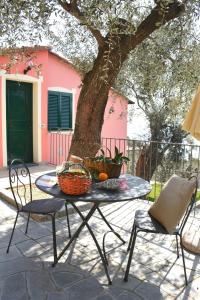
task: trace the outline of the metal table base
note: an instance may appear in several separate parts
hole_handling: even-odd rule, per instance
[[[71,202],[70,204],[72,205],[75,210],[79,215],[83,221],[76,231],[72,236],[70,240],[58,256],[54,262],[52,266],[54,267],[70,246],[74,240],[78,237],[80,233],[83,229],[86,226],[93,240],[94,241],[100,256],[102,262],[104,267],[105,272],[108,282],[108,284],[112,285],[112,282],[109,275],[108,268],[108,263],[105,255],[105,251],[102,252],[101,248],[99,244],[91,227],[88,222],[95,212],[96,211],[98,211],[100,215],[103,220],[107,225],[112,232],[124,243],[126,242],[121,238],[121,237],[113,228],[108,222],[105,217],[101,211],[99,207],[99,203],[94,203],[92,207],[88,213],[85,217],[83,215],[76,205],[74,204],[76,203]]]

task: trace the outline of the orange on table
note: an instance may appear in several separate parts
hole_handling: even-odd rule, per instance
[[[99,173],[98,178],[100,181],[104,181],[108,179],[108,174],[104,172],[100,172],[102,173]]]

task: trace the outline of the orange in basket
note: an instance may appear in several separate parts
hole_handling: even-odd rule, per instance
[[[100,181],[104,181],[108,179],[108,174],[104,172],[100,172],[102,173],[99,173],[98,178]]]

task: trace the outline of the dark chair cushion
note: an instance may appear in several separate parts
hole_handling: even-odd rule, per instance
[[[49,198],[47,199],[33,200],[33,201],[28,203],[22,207],[21,211],[31,213],[42,214],[55,213],[61,209],[65,202],[65,200],[57,198]]]
[[[148,232],[157,233],[168,234],[167,230],[162,226],[159,222],[149,215],[148,211],[141,210],[137,210],[135,214],[135,217],[134,222],[135,226],[140,229]]]

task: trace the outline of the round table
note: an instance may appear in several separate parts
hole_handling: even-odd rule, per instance
[[[56,172],[51,172],[40,176],[37,178],[35,183],[38,188],[44,192],[51,195],[55,197],[64,199],[73,206],[76,212],[78,213],[82,220],[81,224],[73,235],[70,240],[64,248],[59,255],[55,264],[56,264],[71,244],[79,235],[85,226],[87,227],[95,243],[100,256],[103,263],[108,282],[110,284],[112,283],[108,272],[107,265],[108,264],[105,253],[104,244],[104,239],[103,242],[103,252],[88,222],[93,215],[95,211],[98,211],[103,220],[107,225],[112,232],[124,243],[125,242],[117,232],[113,228],[103,214],[99,207],[100,203],[110,203],[124,201],[131,201],[135,199],[140,198],[146,195],[151,191],[151,187],[150,183],[141,178],[128,174],[124,174],[119,177],[120,181],[120,188],[116,190],[107,190],[98,188],[98,184],[94,183],[86,194],[73,196],[65,194],[61,191],[59,187],[56,183]],[[86,216],[83,215],[75,203],[79,201],[92,203],[92,206]]]
[[[46,193],[58,198],[62,198],[67,200],[69,202],[77,202],[77,201],[101,203],[102,202],[107,202],[105,203],[124,201],[131,200],[142,197],[146,195],[151,191],[151,187],[150,183],[139,177],[134,176],[129,174],[124,174],[119,177],[122,182],[120,189],[114,190],[110,190],[102,189],[98,188],[98,182],[97,184],[94,182],[89,190],[86,194],[80,195],[67,195],[62,192],[57,184],[55,184],[56,180],[56,172],[51,172],[41,176],[36,179],[36,186],[41,190]]]

